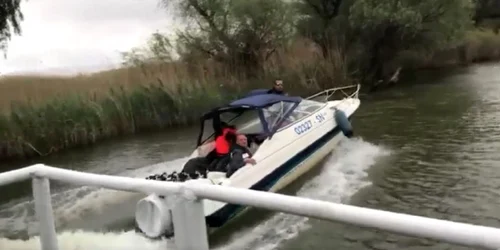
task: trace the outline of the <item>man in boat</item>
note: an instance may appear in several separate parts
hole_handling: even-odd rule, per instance
[[[284,81],[280,79],[276,79],[274,83],[273,88],[272,88],[266,93],[270,94],[287,95],[284,91],[283,82]]]
[[[236,137],[236,141],[231,148],[229,161],[226,167],[225,171],[228,178],[235,172],[249,163],[255,166],[256,162],[255,159],[251,158],[253,155],[248,147],[248,142],[247,137],[243,134],[238,134]]]
[[[219,169],[224,169],[229,161],[230,144],[231,145],[236,141],[236,131],[235,127],[227,124],[227,123],[220,121],[220,117],[216,116],[213,119],[213,126],[215,137],[215,148],[207,156],[203,157],[198,157],[190,159],[184,166],[182,172],[194,176],[198,172],[203,174],[209,171],[213,171]]]
[[[247,137],[243,134],[235,135],[235,140],[232,140],[231,146],[228,154],[220,159],[213,159],[214,156],[209,154],[207,157],[198,157],[190,159],[184,166],[182,172],[194,176],[198,172],[202,174],[206,174],[207,170],[212,171],[226,172],[226,176],[229,177],[240,168],[244,166],[248,163],[255,165],[256,161],[250,157],[253,155],[248,147],[248,142]],[[218,160],[214,164],[213,160]],[[212,154],[216,151],[214,149],[211,154]]]

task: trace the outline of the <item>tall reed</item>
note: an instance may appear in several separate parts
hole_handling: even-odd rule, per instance
[[[200,115],[213,107],[233,99],[249,89],[270,87],[274,78],[284,78],[287,90],[293,94],[308,94],[325,87],[346,84],[349,78],[340,52],[325,60],[312,47],[296,44],[295,47],[282,49],[266,62],[261,73],[252,79],[247,79],[228,73],[219,65],[213,62],[208,62],[197,65],[187,65],[179,63],[157,64],[104,72],[90,75],[81,75],[73,78],[61,77],[16,77],[4,78],[0,83],[0,89],[3,111],[0,115],[0,159],[44,156],[69,148],[93,144],[100,140],[116,136],[160,129],[189,124],[199,119]]]
[[[346,67],[345,56],[341,51],[335,51],[326,59],[321,56],[318,49],[306,40],[298,40],[292,46],[280,49],[266,61],[260,74],[250,79],[243,78],[237,74],[232,74],[218,63],[201,58],[198,64],[174,63],[150,64],[133,67],[115,69],[93,74],[70,77],[50,76],[12,76],[0,78],[0,159],[18,158],[47,155],[69,148],[88,145],[110,137],[185,125],[197,121],[201,114],[211,108],[233,99],[250,89],[259,88],[269,88],[276,77],[284,80],[288,92],[304,96],[328,87],[350,84],[352,80]],[[461,46],[449,50],[432,52],[427,55],[410,51],[402,53],[399,63],[409,68],[439,67],[486,60],[500,59],[500,35],[487,30],[469,31],[467,38]]]

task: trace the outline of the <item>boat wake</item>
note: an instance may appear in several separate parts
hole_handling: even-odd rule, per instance
[[[152,241],[133,231],[123,232],[116,232],[102,233],[94,232],[77,231],[73,232],[65,232],[58,234],[59,249],[64,250],[135,250],[139,249],[150,250],[160,250],[175,249],[173,243],[165,241]],[[35,236],[26,241],[16,240],[0,239],[0,249],[17,250],[39,250],[40,244],[38,236]]]
[[[371,144],[359,138],[352,138],[354,139],[342,141],[331,156],[327,160],[324,165],[320,174],[302,186],[302,188],[297,192],[296,196],[334,202],[345,203],[349,201],[349,198],[362,188],[371,184],[367,178],[367,170],[375,164],[377,157],[389,155],[390,151],[382,147]],[[265,250],[276,249],[276,247],[285,241],[294,238],[300,232],[309,228],[308,219],[310,218],[291,215],[283,213],[278,213],[260,225],[256,227],[240,231],[232,235],[231,239],[227,244],[216,248],[219,250],[237,250],[252,249]]]
[[[335,202],[347,202],[352,195],[362,188],[370,184],[365,171],[375,163],[377,157],[386,155],[390,153],[387,149],[371,144],[360,139],[350,139],[342,142],[326,162],[320,174],[302,186],[296,195],[306,197]],[[90,214],[98,214],[107,209],[115,211],[127,200],[132,200],[133,204],[143,196],[136,194],[110,190],[83,188],[79,188],[54,195],[53,203],[57,227],[67,228],[61,225],[86,217]],[[254,228],[240,230],[232,234],[231,240],[216,248],[225,250],[238,249],[272,249],[309,227],[307,218],[278,213]],[[152,241],[145,238],[134,230],[126,232],[96,232],[79,230],[72,232],[62,232],[58,234],[60,249],[97,250],[103,249],[110,250],[129,250],[136,249],[155,250],[176,249],[171,241]],[[0,233],[5,234],[14,231],[29,231],[28,236],[37,233],[31,229],[36,228],[36,220],[33,215],[33,202],[24,202],[8,209],[0,210]],[[126,176],[145,177],[153,173],[176,170],[186,162],[188,158],[183,158],[166,163],[150,166],[124,174]],[[31,237],[28,241],[0,238],[0,249],[19,250],[33,250],[39,248],[39,241],[37,237]],[[133,218],[133,208],[132,215],[125,214],[122,216]],[[101,220],[106,216],[101,216],[96,220]]]
[[[122,209],[124,201],[133,201],[137,201],[144,196],[142,194],[120,191],[91,187],[76,187],[76,188],[57,193],[52,194],[52,204],[54,211],[54,217],[57,228],[66,228],[78,221],[84,220],[89,224],[88,218],[98,216],[97,221],[101,223],[109,216],[109,210],[116,214],[122,211],[116,211],[116,208]],[[7,235],[8,237],[31,236],[37,234],[36,228],[38,223],[35,217],[34,204],[32,197],[27,196],[23,202],[15,201],[0,207],[0,235]],[[186,157],[163,163],[157,164],[134,170],[122,173],[121,176],[138,177],[144,178],[149,175],[158,171],[171,171],[178,168],[187,162],[188,157]]]

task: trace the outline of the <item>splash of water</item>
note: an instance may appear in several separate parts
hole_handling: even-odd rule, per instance
[[[92,187],[78,187],[63,192],[52,195],[52,200],[55,222],[58,227],[63,227],[72,221],[78,220],[88,214],[98,214],[108,208],[117,207],[126,200],[130,200],[140,196],[140,194]],[[27,235],[32,235],[37,234],[36,230],[38,223],[35,217],[34,204],[32,199],[14,205],[0,210],[0,232],[20,232],[27,229]],[[145,177],[153,173],[166,171],[170,171],[181,168],[189,158],[186,157],[167,162],[149,166],[135,170],[124,172],[121,176],[140,177]]]
[[[147,249],[148,250],[170,250],[175,249],[175,245],[171,242],[167,241],[155,241],[149,240],[141,235],[132,231],[126,232],[100,233],[77,231],[72,232],[63,232],[58,235],[59,245],[59,249],[64,250],[108,250],[112,249],[129,250]],[[35,236],[26,241],[20,240],[16,240],[0,239],[0,249],[17,250],[32,250],[39,249],[39,238]]]
[[[361,139],[354,139],[343,141],[327,161],[320,175],[307,183],[297,192],[297,196],[306,197],[335,202],[344,202],[361,188],[371,183],[366,179],[367,175],[366,170],[374,164],[377,157],[389,154],[389,151],[381,147],[365,142]],[[230,250],[235,249],[273,249],[283,242],[294,237],[299,233],[309,227],[307,218],[278,213],[255,228],[243,230],[234,234],[228,244],[218,247],[218,249]],[[172,241],[150,241],[134,231],[107,233],[76,231],[74,232],[63,232],[58,234],[60,249],[71,250],[109,250],[113,249],[128,250],[136,249],[155,250],[176,249]],[[107,206],[117,205],[134,195],[130,193],[100,189],[88,191],[86,195],[76,199],[78,193],[86,189],[82,188],[68,191],[62,196],[67,201],[73,199],[71,203],[67,202],[57,208],[56,217],[59,221],[69,220],[80,216],[88,210],[97,211]],[[184,158],[167,163],[151,166],[125,174],[127,176],[144,177],[154,172],[175,170],[188,159]],[[31,250],[38,249],[39,245],[38,237],[32,237],[28,241],[0,239],[0,249],[19,250]],[[18,222],[18,227],[31,227],[36,220],[31,221],[28,225],[21,223],[23,213],[18,211],[16,219],[11,219]],[[0,219],[0,226],[9,227],[14,224],[5,224]],[[29,213],[24,211],[24,216],[33,216]],[[24,207],[28,207],[25,203]]]
[[[324,165],[320,174],[307,183],[297,192],[296,196],[334,202],[347,202],[349,198],[362,188],[371,184],[366,178],[368,174],[366,172],[376,161],[377,157],[389,155],[390,151],[382,147],[374,145],[357,138],[349,140],[342,141]],[[243,230],[240,232],[233,234],[228,244],[218,247],[219,250],[237,250],[250,249],[269,250],[274,249],[279,245],[285,241],[293,238],[302,231],[311,227],[308,223],[309,218],[296,216],[283,213],[278,213],[269,219],[255,228]]]

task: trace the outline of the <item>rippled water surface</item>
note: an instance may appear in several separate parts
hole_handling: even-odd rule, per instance
[[[294,195],[443,219],[500,227],[500,65],[490,64],[456,70],[452,72],[437,71],[421,73],[393,89],[362,97],[362,105],[353,122],[358,138],[345,141],[317,169],[285,191]],[[212,248],[217,249],[392,249],[469,249],[439,242],[395,235],[374,230],[287,215],[254,211],[212,238]],[[133,249],[158,250],[173,249],[171,240],[151,242],[133,232],[133,215],[135,203],[140,197],[136,194],[55,184],[53,201],[61,245],[68,249],[94,250],[99,249]],[[99,173],[142,177],[153,172],[172,170],[181,168],[192,148],[197,130],[181,130],[159,135],[152,135],[111,142],[89,149],[42,160],[50,165]],[[37,233],[29,182],[1,188],[0,213],[0,243],[0,249],[36,249],[38,243],[35,238],[25,242],[6,238],[26,238]],[[77,232],[62,232],[71,229],[82,229]]]
[[[356,130],[365,140],[389,148],[393,154],[377,162],[369,171],[370,186],[362,190],[351,198],[351,204],[391,211],[491,226],[500,227],[500,65],[482,65],[463,70],[459,70],[452,75],[442,78],[424,77],[420,85],[405,86],[372,96],[366,101],[355,119]],[[333,248],[338,249],[469,249],[452,245],[400,236],[354,227],[315,221],[310,221],[312,227],[295,238],[282,245],[279,249]]]

